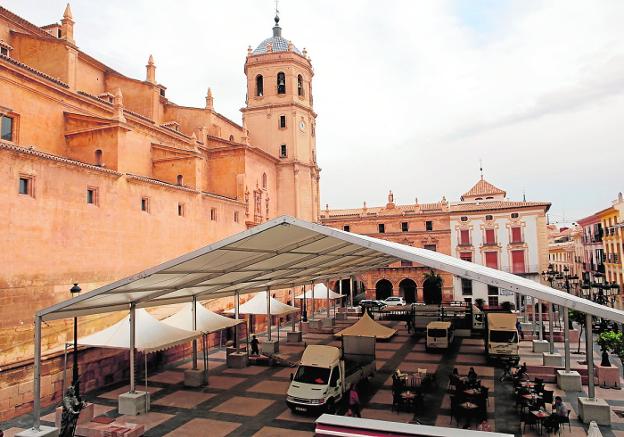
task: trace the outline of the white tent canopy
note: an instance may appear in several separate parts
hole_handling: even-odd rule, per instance
[[[243,320],[237,320],[217,314],[207,309],[199,303],[196,303],[196,330],[206,334],[219,331],[225,329],[236,326],[238,324],[243,323]],[[176,328],[187,330],[193,330],[193,314],[192,303],[186,303],[179,311],[162,321],[163,323]]]
[[[267,313],[267,292],[266,291],[255,294],[255,296],[243,304],[239,306],[239,314],[266,315]],[[298,308],[285,304],[271,297],[270,298],[270,314],[273,316],[282,316],[299,311]],[[234,314],[235,310],[230,308],[226,313]]]
[[[182,343],[185,343],[201,335],[200,332],[181,329],[161,322],[148,313],[145,309],[140,309],[136,311],[136,349],[140,351],[150,352],[167,349]],[[78,338],[78,345],[107,348],[122,349],[130,349],[130,316],[128,315],[118,322],[111,326],[88,336]]]
[[[403,260],[410,261],[456,275],[624,324],[624,312],[557,290],[520,276],[461,260],[445,254],[351,233],[284,216],[270,221],[147,270],[37,312],[37,316],[43,321],[125,310],[132,304],[140,308],[192,301],[193,297],[203,300],[273,289],[287,288],[368,271]]]
[[[305,293],[305,299],[315,299],[322,300],[327,299],[327,292],[328,290],[325,284],[319,283],[314,286],[314,293],[312,293],[312,290],[307,290]],[[339,299],[345,296],[345,295],[337,293],[330,289],[329,290],[329,299]],[[304,293],[302,293],[294,298],[296,299],[304,299]]]

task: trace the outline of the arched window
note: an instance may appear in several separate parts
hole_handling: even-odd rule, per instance
[[[277,76],[277,93],[280,94],[285,94],[286,92],[286,88],[285,75],[283,72],[279,72]]]
[[[304,90],[303,79],[302,75],[298,75],[298,85],[297,83],[298,89],[298,96],[304,96]]]
[[[256,78],[256,96],[263,96],[263,76],[261,75],[257,75]]]
[[[263,173],[262,178],[262,186],[265,190],[267,187],[267,177],[266,173]]]
[[[229,136],[229,141],[234,141],[234,136],[232,135]]]
[[[95,151],[95,162],[97,166],[102,166],[102,150],[99,149]]]
[[[182,186],[183,184],[183,176],[181,175],[177,175],[177,185]]]

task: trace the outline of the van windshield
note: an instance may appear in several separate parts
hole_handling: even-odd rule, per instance
[[[517,343],[517,335],[516,331],[503,331],[492,330],[490,333],[490,342],[501,343]]]
[[[447,335],[447,331],[444,329],[429,329],[428,332],[428,336],[431,337],[439,338],[446,337]]]
[[[330,374],[330,370],[325,368],[321,368],[308,366],[299,366],[299,367],[293,379],[294,381],[302,383],[311,384],[319,384],[326,385],[328,382]]]

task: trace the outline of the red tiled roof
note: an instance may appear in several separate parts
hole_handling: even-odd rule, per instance
[[[492,195],[501,195],[505,196],[506,192],[496,187],[482,178],[468,191],[462,195],[462,199],[465,197],[470,197]]]
[[[483,211],[489,210],[508,209],[530,208],[537,207],[542,207],[548,210],[552,204],[548,202],[533,202],[511,201],[485,201],[487,202],[475,203],[461,203],[451,204],[450,207],[451,214],[455,213]]]
[[[1,59],[26,70],[50,81],[65,88],[69,88],[69,85],[62,81],[25,64],[13,58],[4,55],[0,55],[0,59]]]
[[[26,20],[3,7],[0,6],[0,14],[9,20],[14,22],[32,31],[33,33],[43,37],[50,38],[55,38],[40,27],[33,24]]]

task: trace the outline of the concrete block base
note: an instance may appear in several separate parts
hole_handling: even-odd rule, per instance
[[[576,371],[570,371],[566,372],[565,370],[557,370],[557,387],[562,390],[567,391],[578,392],[582,391],[582,387],[581,378],[580,374]]]
[[[15,433],[16,437],[59,437],[59,428],[41,425],[39,430],[35,430],[31,428],[20,432],[16,434]]]
[[[321,320],[309,320],[308,323],[308,329],[312,331],[316,330],[320,330],[322,326],[322,324]]]
[[[333,328],[335,324],[335,319],[331,318],[321,319],[321,327],[324,328]]]
[[[536,353],[549,352],[549,345],[548,341],[544,340],[534,340],[532,341],[533,347],[533,352]]]
[[[289,343],[298,343],[302,342],[302,332],[300,331],[296,331],[294,332],[287,332],[287,337],[286,342]]]
[[[238,369],[247,367],[248,363],[248,358],[246,352],[233,352],[226,356],[226,364],[228,368],[238,368]]]
[[[604,425],[611,426],[611,408],[605,400],[596,398],[578,397],[578,415],[580,420],[584,423],[589,423],[594,420],[599,425]]]
[[[615,366],[605,367],[600,365],[596,365],[596,369],[598,378],[598,384],[602,387],[621,387],[620,382],[620,372],[619,368]]]
[[[87,403],[85,407],[81,411],[77,423],[77,425],[88,423],[94,418],[94,403]],[[55,413],[55,426],[60,429],[61,425],[62,414],[63,406],[56,408]]]
[[[200,387],[205,384],[206,380],[206,376],[203,369],[189,369],[184,371],[184,385],[188,387]]]
[[[579,334],[580,334],[579,330],[575,329],[571,330],[569,330],[569,340],[570,344],[577,344],[579,339]]]
[[[150,396],[149,392],[137,391],[133,393],[129,392],[119,395],[118,400],[118,410],[120,415],[130,415],[135,416],[147,413],[150,409]]]
[[[547,367],[555,367],[557,368],[564,367],[564,363],[563,356],[559,353],[554,353],[544,352],[542,353],[543,357],[543,365]]]
[[[279,351],[279,343],[275,340],[265,340],[259,344],[259,348],[261,353],[264,354],[271,354],[278,353]]]

